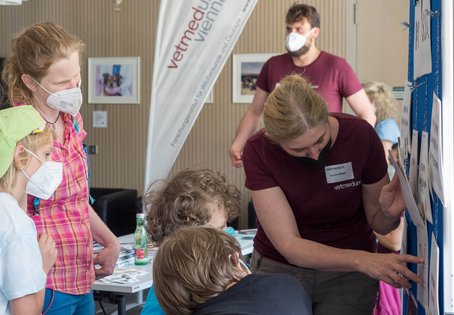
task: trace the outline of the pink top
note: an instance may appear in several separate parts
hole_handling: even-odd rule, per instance
[[[33,203],[34,197],[28,196],[28,212],[35,222],[38,233],[45,232],[53,238],[56,244],[58,254],[54,265],[48,275],[46,287],[62,292],[76,295],[89,293],[95,278],[93,262],[92,237],[90,228],[89,211],[88,172],[88,165],[82,142],[86,135],[80,113],[75,118],[74,125],[71,115],[61,113],[64,121],[64,144],[54,139],[54,148],[52,154],[52,159],[63,163],[63,181],[49,200],[40,200],[38,213],[34,212]],[[77,120],[79,132],[74,127]]]

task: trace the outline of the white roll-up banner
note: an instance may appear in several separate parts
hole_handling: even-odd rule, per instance
[[[145,182],[145,190],[156,180],[166,178],[182,147],[205,101],[256,4],[257,0],[161,0],[156,39],[152,86],[152,90],[147,147]]]

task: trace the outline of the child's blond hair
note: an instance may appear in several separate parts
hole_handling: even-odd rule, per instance
[[[16,184],[16,175],[19,170],[27,167],[31,160],[31,155],[24,151],[19,153],[19,161],[13,161],[8,169],[4,175],[0,179],[0,187],[6,192],[12,194]],[[52,133],[50,128],[46,125],[43,131],[35,134],[31,134],[18,141],[16,145],[22,145],[31,151],[36,152],[38,148],[40,148],[44,146],[52,143],[53,138]]]

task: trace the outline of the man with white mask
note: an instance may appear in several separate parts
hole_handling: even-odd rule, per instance
[[[230,153],[232,164],[236,167],[242,167],[242,154],[244,145],[249,137],[256,131],[267,98],[281,79],[290,74],[299,74],[309,81],[314,89],[324,98],[328,105],[329,112],[341,112],[343,98],[345,98],[351,108],[356,115],[366,120],[374,127],[376,119],[373,108],[353,70],[344,59],[321,50],[316,47],[315,40],[320,34],[320,16],[314,7],[304,4],[294,4],[289,8],[286,18],[286,35],[285,45],[288,52],[271,58],[265,63],[258,78],[255,95],[251,104],[239,123],[236,135],[230,147]]]

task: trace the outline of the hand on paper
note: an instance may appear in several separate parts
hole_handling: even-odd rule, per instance
[[[112,246],[107,246],[97,255],[93,262],[95,266],[97,264],[101,266],[101,268],[95,268],[95,275],[100,276],[110,275],[114,272],[115,265],[119,255],[120,247]]]
[[[424,262],[423,258],[405,254],[392,254],[368,253],[368,256],[361,262],[362,272],[377,280],[381,280],[394,287],[399,288],[411,288],[410,281],[413,281],[417,283],[421,283],[421,278],[406,267],[408,263],[422,264]]]

